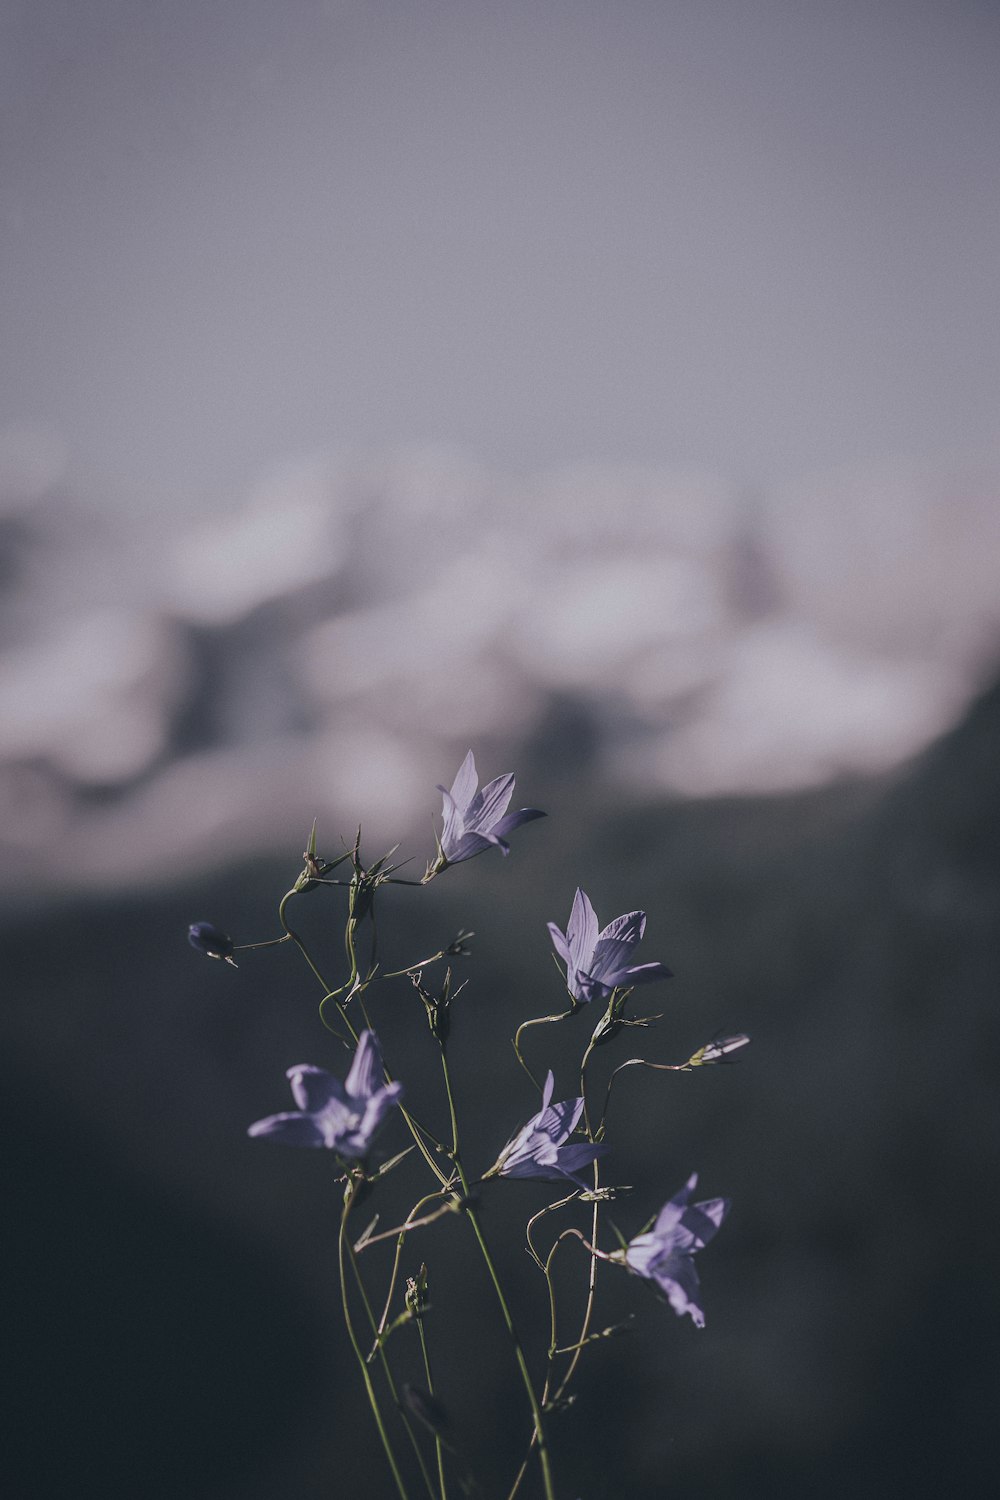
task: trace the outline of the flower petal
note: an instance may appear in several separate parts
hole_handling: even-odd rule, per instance
[[[695,1249],[701,1249],[713,1239],[729,1211],[731,1200],[720,1198],[703,1201],[688,1207],[682,1216],[681,1228],[692,1236]]]
[[[507,814],[495,823],[491,831],[502,839],[515,829],[525,823],[548,816],[544,811],[533,808],[523,808]]]
[[[576,1127],[584,1106],[584,1099],[579,1097],[548,1106],[533,1121],[535,1130],[544,1134],[557,1144],[566,1140]]]
[[[621,915],[606,925],[599,935],[598,942],[624,940],[636,944],[643,938],[646,922],[646,912],[637,910]]]
[[[359,1101],[367,1101],[375,1089],[380,1087],[384,1081],[381,1048],[373,1031],[365,1028],[360,1035],[356,1052],[346,1080],[346,1092],[353,1099]]]
[[[342,1083],[325,1070],[311,1065],[295,1065],[286,1071],[286,1076],[290,1081],[292,1094],[300,1110],[307,1112],[315,1112],[321,1110],[333,1099],[344,1101],[344,1088]]]
[[[646,919],[644,912],[636,911],[619,916],[601,932],[594,946],[591,960],[585,966],[592,977],[601,980],[625,966],[642,936]]]
[[[693,1172],[685,1185],[663,1207],[654,1224],[654,1233],[661,1238],[672,1231],[680,1221],[682,1214],[688,1203],[693,1192],[697,1186],[698,1174]]]
[[[468,829],[485,835],[490,832],[503,816],[511,799],[515,783],[514,773],[506,773],[490,781],[472,800],[466,811],[465,819]]]
[[[463,814],[476,794],[478,783],[478,777],[473,753],[470,748],[453,782],[449,795],[458,811]]]
[[[568,964],[570,960],[569,947],[565,936],[555,923],[549,922],[547,926],[554,946],[559,957]]]
[[[519,1155],[513,1155],[506,1161],[501,1169],[501,1175],[513,1179],[523,1179],[534,1178],[548,1181],[557,1180],[561,1175],[556,1165],[557,1150],[546,1137],[535,1138],[529,1149]]]
[[[403,1095],[403,1085],[397,1081],[384,1086],[371,1096],[367,1104],[364,1115],[358,1128],[358,1133],[369,1144],[388,1113]]]
[[[653,1277],[667,1296],[673,1309],[679,1316],[688,1313],[697,1327],[702,1328],[705,1324],[704,1314],[701,1308],[699,1295],[700,1281],[693,1261],[689,1255],[677,1255],[654,1270]]]
[[[637,1274],[646,1278],[652,1274],[651,1267],[661,1252],[660,1240],[655,1233],[650,1232],[636,1237],[626,1246],[625,1263]]]
[[[673,972],[665,965],[659,962],[652,962],[647,964],[628,966],[608,974],[603,983],[610,988],[624,987],[673,977]]]
[[[573,969],[590,970],[590,957],[597,939],[599,927],[597,916],[589,899],[581,888],[577,887],[566,931]]]
[[[609,1147],[604,1144],[582,1142],[561,1146],[557,1153],[557,1165],[560,1172],[565,1176],[578,1183],[586,1190],[590,1190],[594,1184],[577,1175],[606,1153]]]
[[[458,824],[458,837],[449,839],[443,830],[441,842],[446,858],[450,864],[455,864],[476,856],[491,847],[490,841],[485,837],[477,833],[462,831],[462,824]]]
[[[248,1128],[248,1135],[252,1137],[266,1136],[287,1145],[306,1147],[323,1147],[326,1142],[322,1131],[311,1116],[307,1114],[289,1112],[271,1116],[256,1122]]]
[[[461,857],[456,852],[462,840],[464,832],[464,816],[451,794],[443,786],[436,788],[442,793],[443,803],[442,813],[443,823],[441,838],[441,845],[446,857],[451,863]]]

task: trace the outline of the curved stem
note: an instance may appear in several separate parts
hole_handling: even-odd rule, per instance
[[[569,1010],[559,1013],[547,1015],[526,1020],[519,1025],[512,1040],[512,1044],[519,1063],[531,1080],[535,1087],[540,1089],[540,1085],[525,1061],[520,1049],[520,1039],[524,1031],[530,1027],[545,1024],[554,1023],[570,1017],[575,1014],[578,1008],[574,1002]]]

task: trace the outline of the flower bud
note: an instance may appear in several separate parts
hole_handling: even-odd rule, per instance
[[[701,1066],[735,1062],[734,1054],[750,1044],[750,1036],[741,1033],[728,1036],[718,1036],[697,1051],[684,1066],[685,1070]]]
[[[207,922],[195,922],[188,927],[188,939],[191,945],[200,952],[212,958],[224,960],[236,968],[233,957],[234,945],[230,937],[212,924]]]

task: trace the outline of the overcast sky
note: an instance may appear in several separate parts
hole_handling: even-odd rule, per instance
[[[269,464],[313,448],[383,452],[402,444],[453,443],[508,474],[578,460],[710,467],[740,483],[768,486],[814,470],[895,456],[973,455],[994,443],[1000,380],[996,274],[1000,265],[1000,19],[992,4],[825,0],[333,0],[3,0],[0,4],[0,223],[2,227],[0,430],[34,427],[65,443],[73,489],[137,506],[231,504]]]

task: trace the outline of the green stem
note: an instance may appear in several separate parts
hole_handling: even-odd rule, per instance
[[[576,1006],[566,1011],[529,1019],[519,1025],[512,1040],[512,1044],[519,1063],[537,1089],[541,1087],[523,1056],[520,1047],[520,1040],[524,1031],[533,1026],[555,1023],[568,1018],[576,1013]]]
[[[466,1216],[472,1227],[496,1294],[503,1318],[513,1345],[515,1358],[533,1416],[534,1436],[538,1451],[546,1500],[555,1500],[555,1495],[548,1442],[545,1430],[542,1411],[527,1364],[523,1348],[492,1257],[475,1209],[469,1200],[469,1183],[457,1149],[453,1157],[466,1200]],[[445,1043],[440,1042],[440,1051],[444,1080],[452,1120],[456,1117]]]
[[[345,1271],[345,1256],[348,1218],[353,1204],[358,1184],[356,1179],[352,1179],[346,1194],[338,1239],[338,1259],[344,1319],[350,1341],[356,1358],[383,1447],[401,1500],[408,1500],[408,1493],[396,1461],[384,1424],[381,1411],[368,1368],[356,1336],[351,1318]]]
[[[378,1353],[391,1398],[400,1416],[414,1452],[430,1500],[434,1500],[434,1487],[410,1419],[400,1400],[384,1344],[379,1340]],[[363,1305],[371,1328],[377,1338],[378,1330],[372,1306],[362,1279],[354,1250],[348,1241],[346,1248]]]
[[[596,1290],[597,1258],[591,1256],[587,1298],[583,1322],[577,1348],[553,1398],[558,1401],[567,1389],[575,1373],[588,1337],[594,1309]],[[580,1079],[581,1095],[584,1101],[584,1117],[588,1139],[594,1141],[594,1134],[591,1126],[586,1093],[586,1066],[596,1044],[591,1040],[582,1057]],[[591,1245],[597,1247],[600,1200],[595,1197],[592,1206]],[[593,1161],[594,1189],[596,1194],[600,1181],[599,1160]]]
[[[596,1289],[596,1258],[591,1256],[587,1297],[579,1341],[565,1352],[572,1352],[569,1366],[551,1398],[552,1404],[561,1400],[574,1376],[588,1338],[595,1305]],[[551,1277],[551,1267],[554,1254],[560,1240],[551,1249],[544,1263],[540,1259],[531,1240],[530,1231],[539,1213],[528,1223],[528,1242],[530,1252],[543,1271],[547,1284],[550,1304],[551,1336],[546,1375],[542,1395],[543,1405],[549,1402],[556,1352],[556,1307],[554,1286]],[[580,1089],[584,1104],[584,1118],[588,1139],[594,1140],[586,1097],[586,1068],[595,1044],[592,1038],[582,1056],[580,1072]],[[525,1475],[531,1451],[537,1440],[537,1434],[533,1433],[528,1449],[506,1500],[514,1500]],[[591,1244],[596,1246],[599,1223],[599,1200],[594,1199],[592,1210]],[[596,1159],[593,1164],[595,1191],[599,1185],[599,1163]]]
[[[434,1386],[425,1333],[422,1319],[417,1318],[417,1326],[429,1395],[434,1396]],[[440,1500],[447,1500],[446,1483],[444,1465],[444,1450],[440,1435],[434,1433],[438,1472]]]
[[[293,888],[283,896],[279,906],[279,920],[288,937],[294,941],[311,971],[324,990],[324,996],[320,1004],[320,1017],[329,1030],[334,1030],[325,1019],[322,1009],[328,1000],[335,999],[338,1013],[352,1040],[357,1046],[359,1035],[344,1007],[336,998],[346,986],[336,989],[332,989],[312,958],[303,940],[289,925],[286,914],[286,909],[289,899],[299,893]],[[448,1177],[439,1167],[420,1133],[422,1129],[403,1106],[398,1105],[400,1112],[420,1153],[442,1186],[447,1183]],[[387,1083],[392,1081],[392,1076],[386,1068],[384,1072]]]

